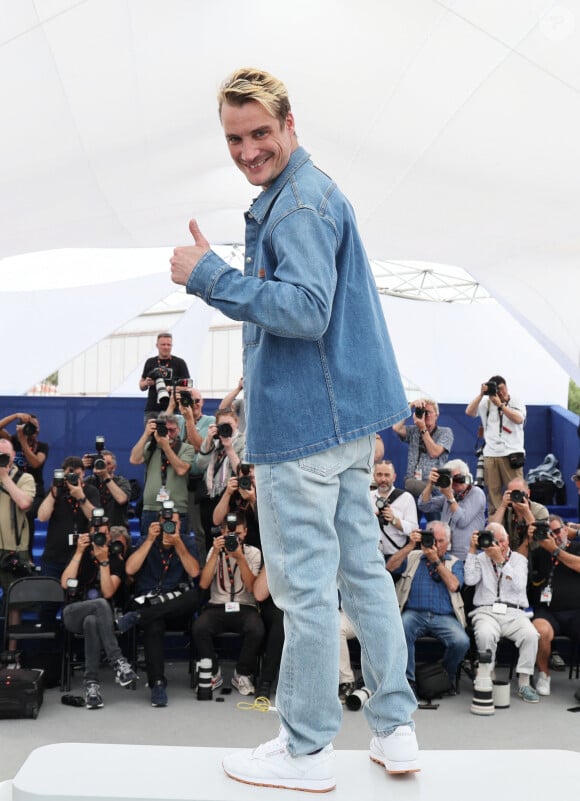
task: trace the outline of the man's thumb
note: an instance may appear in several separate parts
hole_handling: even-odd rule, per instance
[[[201,232],[197,223],[195,219],[191,219],[189,225],[189,229],[192,236],[194,240],[196,245],[209,248],[209,244]]]

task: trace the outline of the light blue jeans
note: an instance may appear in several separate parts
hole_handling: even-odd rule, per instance
[[[469,647],[469,638],[461,624],[453,614],[447,615],[423,611],[404,609],[402,616],[408,651],[407,675],[410,680],[415,680],[415,643],[418,638],[427,635],[433,636],[444,643],[445,649],[443,660],[443,665],[455,685],[457,670]]]
[[[413,725],[411,718],[417,704],[406,678],[407,649],[393,583],[378,549],[376,518],[371,507],[369,488],[375,438],[373,434],[296,461],[255,465],[261,538],[270,589],[276,605],[284,611],[285,639],[276,699],[281,721],[289,736],[288,749],[293,756],[309,753],[330,743],[340,729],[343,708],[338,698],[339,668],[339,616],[337,612],[337,586],[341,592],[343,608],[354,626],[361,645],[362,668],[365,684],[373,694],[363,709],[372,732],[382,737],[401,725]]]

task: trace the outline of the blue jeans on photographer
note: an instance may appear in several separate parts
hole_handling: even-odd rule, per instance
[[[470,644],[469,638],[462,625],[454,615],[436,614],[429,611],[419,610],[412,610],[405,608],[402,614],[402,618],[408,650],[407,676],[410,681],[415,680],[415,643],[418,638],[424,636],[431,636],[441,641],[445,646],[445,651],[443,657],[443,665],[448,674],[454,687],[458,668],[466,654]]]
[[[355,628],[360,643],[364,681],[373,695],[363,709],[373,734],[384,737],[401,725],[413,725],[411,717],[417,705],[405,675],[406,661],[405,640],[394,586],[378,548],[376,519],[368,496],[375,438],[374,433],[299,460],[255,465],[261,537],[271,593],[275,603],[285,614],[285,641],[275,702],[289,739],[288,746],[291,755],[306,754],[330,744],[340,728],[343,708],[338,698],[339,670],[339,617],[337,613],[337,583],[341,593],[343,607]]]

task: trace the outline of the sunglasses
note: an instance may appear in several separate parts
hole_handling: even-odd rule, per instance
[[[455,483],[466,483],[466,476],[464,475],[460,474],[452,477],[452,482]]]
[[[551,531],[554,534],[558,534],[564,529],[561,527],[555,527],[557,528],[552,528]]]

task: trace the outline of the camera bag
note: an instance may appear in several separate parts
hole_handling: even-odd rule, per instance
[[[440,697],[451,689],[451,684],[449,676],[443,665],[442,660],[434,662],[417,663],[415,670],[415,678],[417,695],[422,699],[430,701],[434,698]]]
[[[44,671],[35,669],[17,669],[0,669],[0,718],[37,718],[43,700],[44,684],[43,677]]]

